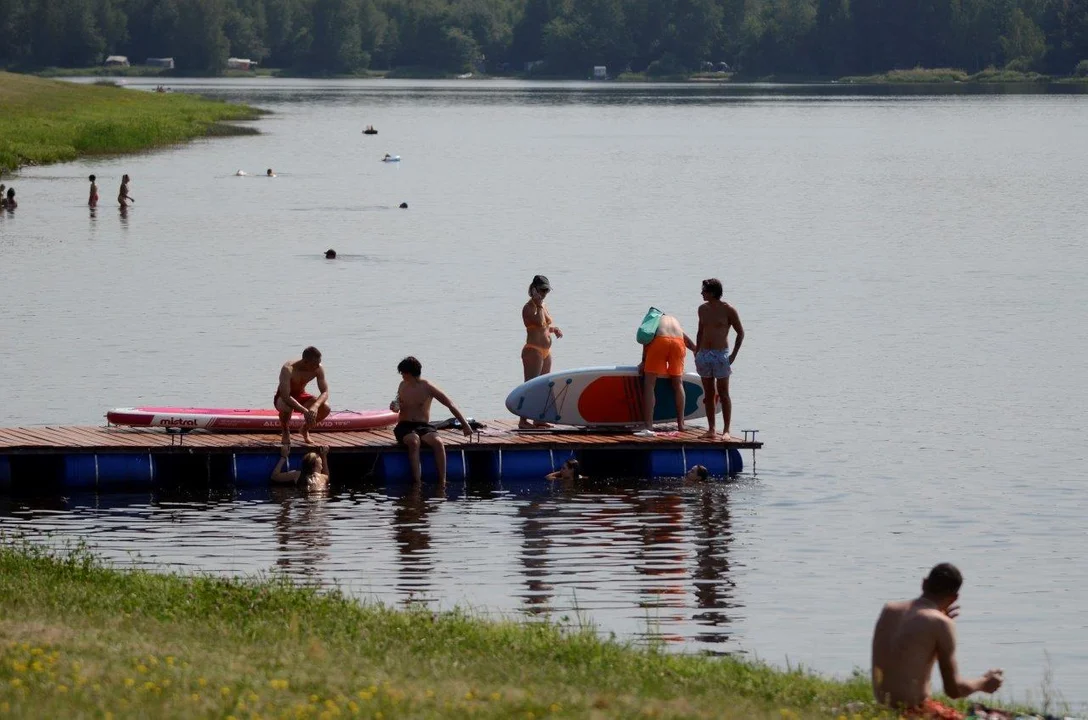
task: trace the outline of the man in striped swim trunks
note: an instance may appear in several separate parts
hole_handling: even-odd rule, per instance
[[[872,684],[875,698],[878,702],[901,711],[906,717],[930,720],[962,720],[962,713],[931,698],[930,679],[935,662],[939,665],[945,694],[954,699],[966,697],[976,692],[995,693],[1003,683],[1003,671],[993,668],[979,678],[969,679],[960,676],[956,655],[956,637],[954,620],[958,614],[958,594],[963,579],[959,569],[948,563],[941,563],[933,568],[922,584],[922,595],[912,600],[890,602],[885,605],[875,626],[872,645]]]
[[[699,325],[697,330],[695,359],[696,369],[702,380],[708,425],[708,430],[703,437],[714,439],[716,432],[716,405],[719,398],[722,407],[723,425],[722,441],[734,440],[730,433],[732,407],[729,392],[729,379],[732,372],[731,367],[737,356],[744,338],[744,330],[737,312],[732,306],[722,300],[723,290],[722,282],[715,278],[703,280],[702,287],[703,304],[698,309]],[[729,333],[731,329],[735,331],[735,341],[732,353],[729,348]]]

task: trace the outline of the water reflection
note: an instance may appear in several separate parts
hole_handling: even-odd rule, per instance
[[[332,530],[328,507],[329,493],[327,489],[309,490],[287,486],[276,486],[271,488],[271,500],[280,506],[275,516],[274,529],[278,554],[275,564],[277,569],[311,580],[319,579],[322,568],[330,556]]]
[[[425,603],[437,608],[468,607],[542,617],[580,617],[603,631],[630,640],[664,640],[670,647],[732,649],[737,608],[730,548],[733,538],[728,487],[580,481],[522,489],[451,486],[449,490],[425,484],[310,492],[292,486],[243,490],[211,487],[141,493],[3,498],[0,502],[0,532],[28,534],[34,541],[59,544],[85,538],[104,557],[119,564],[223,574],[250,574],[273,569],[299,580],[396,603]]]
[[[431,536],[428,517],[441,499],[426,499],[422,483],[412,483],[405,494],[395,500],[393,518],[393,539],[396,545],[398,562],[396,588],[403,595],[405,604],[434,601],[430,595],[431,577],[434,567]]]

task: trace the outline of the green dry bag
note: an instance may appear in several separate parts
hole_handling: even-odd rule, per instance
[[[651,306],[642,321],[637,331],[636,336],[637,342],[644,345],[651,343],[656,335],[660,323],[660,319],[663,314],[661,310]]]

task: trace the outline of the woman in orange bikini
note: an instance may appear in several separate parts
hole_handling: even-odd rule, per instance
[[[527,333],[526,341],[521,354],[523,364],[525,381],[551,372],[552,362],[551,354],[552,334],[557,338],[563,338],[562,331],[554,325],[544,301],[551,288],[548,279],[541,275],[535,275],[529,288],[529,301],[523,306],[522,317]],[[539,422],[530,424],[524,417],[519,423],[519,428],[540,427],[550,427],[545,423]]]

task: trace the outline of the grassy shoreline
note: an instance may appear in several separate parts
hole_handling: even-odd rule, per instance
[[[83,156],[130,153],[176,144],[202,136],[256,134],[256,128],[231,124],[235,122],[257,119],[262,111],[245,106],[216,101],[185,94],[136,92],[115,87],[95,85],[79,85],[0,71],[0,171],[12,171],[24,166],[70,161]]]
[[[864,679],[839,682],[729,659],[674,655],[635,649],[599,638],[590,630],[537,623],[487,622],[459,613],[434,614],[424,609],[397,610],[357,603],[339,593],[296,587],[275,578],[232,580],[113,570],[83,550],[59,554],[28,545],[4,544],[0,549],[0,706],[15,716],[123,716],[316,717],[327,716],[402,717],[474,716],[487,717],[723,717],[828,717],[851,702],[865,702],[868,689]],[[882,716],[873,707],[857,705],[864,717]]]
[[[0,536],[0,715],[58,717],[450,717],[519,718],[573,717],[840,718],[889,718],[895,715],[871,704],[868,678],[828,679],[800,670],[785,671],[737,658],[671,654],[599,638],[590,628],[573,625],[484,620],[459,612],[435,613],[423,608],[398,609],[356,602],[342,594],[293,585],[279,577],[228,579],[112,569],[81,547],[58,552]]]

